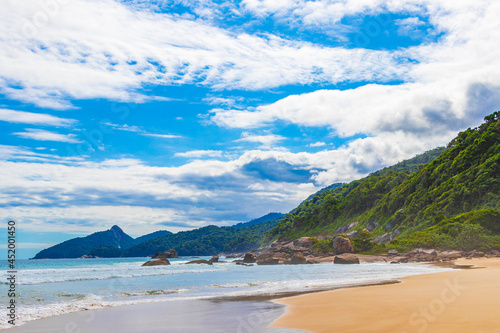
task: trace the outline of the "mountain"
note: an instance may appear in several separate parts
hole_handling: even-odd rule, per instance
[[[89,253],[90,250],[98,246],[107,246],[120,249],[125,249],[130,247],[135,244],[134,239],[128,235],[119,227],[115,225],[110,229],[105,231],[97,232],[85,237],[74,238],[41,251],[35,255],[34,259],[41,259],[48,258],[52,259],[61,258],[78,258]]]
[[[279,238],[296,238],[307,235],[334,234],[338,227],[354,222],[360,222],[353,231],[365,228],[369,223],[373,226],[378,225],[372,234],[376,236],[391,232],[399,236],[391,244],[404,248],[423,246],[464,249],[498,247],[500,228],[499,212],[500,208],[500,111],[485,118],[485,122],[479,127],[462,132],[444,148],[440,148],[374,173],[364,178],[335,189],[318,193],[284,217],[282,221],[266,235],[266,242]]]
[[[163,236],[172,234],[172,232],[165,230],[160,230],[155,232],[138,237],[134,240],[135,246],[135,244],[139,244],[148,240],[156,238]]]
[[[270,213],[266,215],[256,219],[254,219],[248,222],[244,222],[236,224],[231,227],[239,229],[249,226],[258,224],[269,221],[274,220],[284,215],[285,214],[279,213]]]
[[[158,252],[162,252],[174,248],[180,256],[199,255],[212,255],[224,252],[228,253],[233,252],[244,252],[258,248],[262,243],[265,233],[270,230],[278,224],[282,217],[281,216],[276,219],[246,226],[242,228],[209,226],[164,236],[146,241],[131,247],[121,252],[123,257],[136,257],[151,256]]]

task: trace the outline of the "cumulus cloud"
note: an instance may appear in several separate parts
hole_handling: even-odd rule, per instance
[[[353,142],[345,146],[349,159],[354,152],[355,143],[382,146],[399,143],[402,148],[397,158],[408,157],[413,153],[444,144],[458,131],[479,124],[484,116],[498,109],[500,101],[500,50],[498,42],[500,38],[500,24],[496,17],[500,10],[500,3],[489,1],[458,1],[419,1],[420,5],[412,1],[400,2],[424,11],[437,30],[445,33],[439,41],[398,50],[400,54],[416,61],[400,78],[404,82],[396,84],[373,83],[346,90],[320,90],[309,93],[288,96],[274,103],[245,109],[230,108],[213,110],[211,121],[220,126],[246,129],[265,128],[279,121],[309,127],[329,127],[333,135],[346,138],[364,136],[368,138]],[[381,7],[378,1],[368,2],[331,2],[331,6],[341,6],[340,15],[346,15],[346,9],[362,10],[355,5],[367,8],[373,6],[379,10],[397,10],[402,9],[393,2]],[[394,156],[384,157],[381,163],[372,163],[368,165],[389,164]],[[414,20],[405,20],[398,23],[413,26],[421,24]],[[246,1],[263,7],[268,1]],[[323,1],[309,5],[319,8],[327,4]],[[313,12],[322,17],[323,13],[318,10]],[[287,2],[291,7],[295,6],[297,2]],[[328,173],[332,175],[336,172],[332,170]]]
[[[211,224],[225,225],[257,217],[272,211],[288,211],[318,188],[311,181],[310,167],[315,167],[313,156],[267,151],[250,151],[230,161],[196,160],[177,167],[152,167],[134,159],[114,159],[97,163],[84,160],[75,160],[70,163],[57,163],[21,162],[19,156],[23,151],[6,155],[7,159],[0,161],[2,190],[0,197],[0,212],[5,216],[16,219],[33,230],[60,230],[62,226],[66,232],[91,229],[98,225],[117,224],[131,230],[157,229],[169,223],[188,223],[193,227]],[[275,166],[280,166],[280,174],[273,179],[261,178],[265,174],[270,174]]]
[[[195,83],[218,89],[247,89],[254,90],[292,84],[333,83],[354,80],[391,80],[405,72],[408,64],[396,54],[380,51],[358,49],[354,50],[319,46],[310,43],[287,40],[273,35],[260,36],[231,32],[200,21],[195,21],[173,15],[142,10],[111,0],[92,2],[81,0],[66,2],[51,14],[43,24],[31,21],[36,14],[42,12],[36,0],[17,1],[7,0],[0,3],[0,74],[0,89],[7,96],[42,106],[61,109],[70,107],[68,99],[102,98],[115,100],[144,102],[144,97],[137,92],[145,85],[165,85]]]
[[[326,143],[324,142],[314,142],[316,143],[312,143],[307,146],[311,147],[319,147],[326,146]]]

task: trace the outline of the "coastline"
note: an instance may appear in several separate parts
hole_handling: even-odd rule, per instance
[[[500,332],[500,324],[498,320],[498,308],[500,304],[500,258],[478,258],[469,260],[465,259],[457,259],[456,264],[467,266],[474,265],[474,269],[465,269],[406,277],[401,279],[402,283],[387,285],[342,289],[280,299],[273,302],[287,306],[286,312],[272,323],[269,327],[291,328],[303,330],[311,333],[344,332],[399,332],[403,333],[418,332]]]
[[[371,282],[353,283],[349,285],[322,287],[310,285],[311,289],[298,291],[280,292],[276,293],[232,296],[214,297],[203,299],[183,300],[168,302],[158,302],[98,308],[91,308],[80,311],[29,321],[22,325],[6,329],[5,332],[42,332],[73,331],[72,326],[79,332],[90,332],[94,333],[107,332],[109,328],[108,322],[122,324],[133,318],[133,323],[120,328],[122,332],[153,332],[163,327],[177,327],[177,332],[205,332],[200,327],[210,327],[208,322],[197,328],[189,326],[182,328],[186,323],[203,322],[203,318],[208,317],[215,321],[220,320],[221,316],[228,317],[222,319],[221,327],[213,328],[213,332],[236,332],[239,326],[241,332],[260,332],[264,333],[285,332],[298,332],[297,330],[270,328],[269,324],[285,313],[286,307],[270,301],[282,298],[288,298],[292,296],[328,291],[346,288],[357,288],[361,286],[369,286],[399,283],[395,278],[388,280],[381,280],[377,282]],[[186,309],[186,313],[191,314],[188,320],[179,320],[186,317],[183,313],[178,313],[179,309]],[[339,268],[350,268],[347,266],[335,266]],[[141,323],[141,327],[133,326],[137,323]],[[226,331],[225,326],[234,328]],[[391,264],[391,268],[400,267]],[[261,307],[265,307],[266,311],[261,311]],[[297,266],[292,268],[302,268]]]

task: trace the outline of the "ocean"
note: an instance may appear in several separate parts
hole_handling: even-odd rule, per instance
[[[231,309],[236,312],[239,306],[246,312],[251,312],[263,306],[262,303],[248,301],[248,296],[262,296],[330,289],[351,286],[378,283],[413,275],[444,271],[449,269],[420,264],[404,264],[370,263],[355,265],[337,265],[326,263],[312,265],[242,266],[233,264],[231,259],[223,259],[212,266],[203,264],[185,265],[192,257],[170,258],[171,266],[141,267],[148,258],[79,259],[17,260],[16,312],[17,316],[16,326],[35,320],[74,312],[99,309],[126,305],[164,302],[175,309],[182,304],[195,304],[199,307],[209,304],[219,304],[224,300],[231,300]],[[8,293],[7,274],[5,269],[1,285],[0,304],[8,304],[9,300]],[[7,322],[6,308],[2,306],[2,315],[0,319],[0,328],[5,329],[11,327]],[[264,305],[279,315],[280,306]],[[2,267],[7,267],[7,261],[1,261]],[[186,303],[186,301],[197,301],[197,303]],[[239,298],[241,302],[233,302]]]

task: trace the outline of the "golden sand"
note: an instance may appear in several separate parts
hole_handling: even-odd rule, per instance
[[[401,279],[403,283],[343,289],[280,299],[275,302],[289,306],[285,314],[272,323],[271,327],[276,327],[300,329],[313,333],[387,332],[410,333],[416,332],[485,333],[500,332],[500,259],[494,258],[482,259],[460,260],[456,264],[463,265],[473,265],[484,268],[451,271],[410,277]]]

